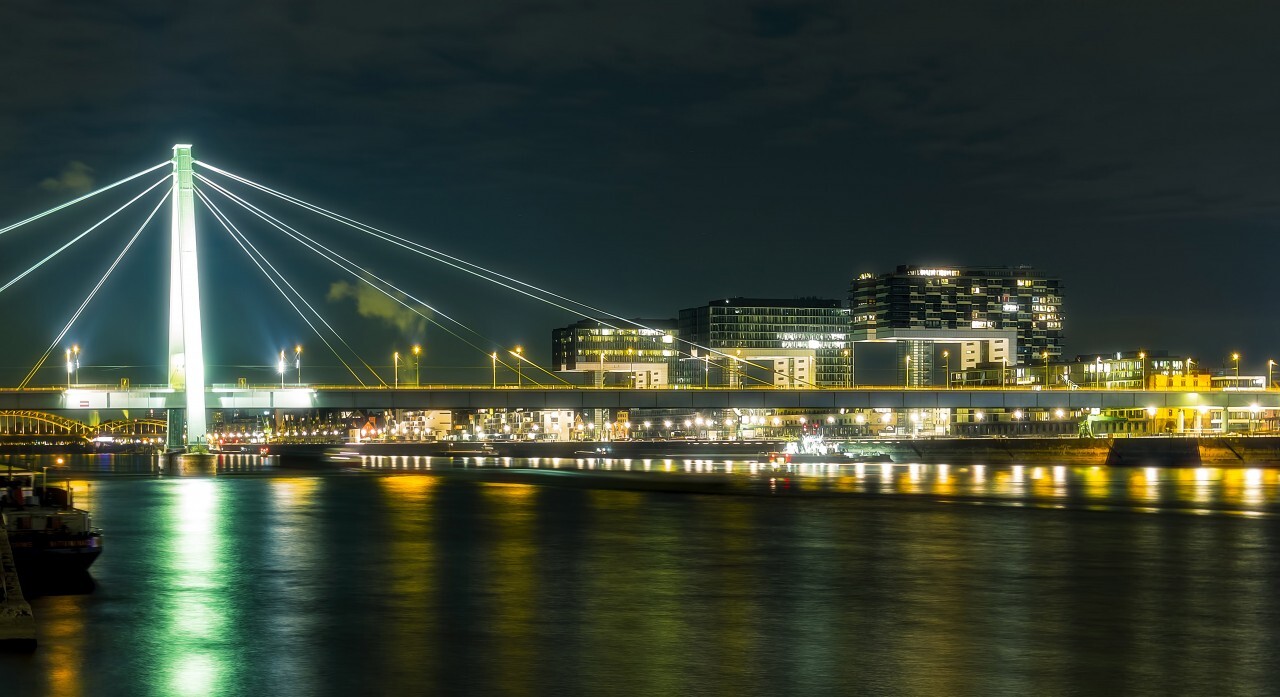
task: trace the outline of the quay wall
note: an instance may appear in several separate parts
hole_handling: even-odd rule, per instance
[[[36,629],[32,609],[23,596],[15,562],[6,531],[0,526],[0,650],[14,650],[27,651],[34,650],[36,645]]]
[[[841,448],[873,462],[888,458],[897,463],[1047,464],[1137,466],[1280,466],[1280,437],[1213,437],[1191,438],[1158,436],[1126,438],[970,438],[870,439],[844,442]],[[402,455],[527,457],[570,458],[589,456],[621,458],[752,458],[786,448],[783,441],[617,441],[609,442],[491,442],[488,446],[492,450],[481,452],[478,444],[438,443],[367,443],[343,445],[337,449],[352,454],[372,456]]]

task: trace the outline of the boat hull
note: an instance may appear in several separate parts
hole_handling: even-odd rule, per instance
[[[97,534],[86,536],[69,537],[29,533],[17,533],[10,531],[9,540],[18,571],[25,575],[38,575],[59,574],[86,571],[102,553],[102,537]]]

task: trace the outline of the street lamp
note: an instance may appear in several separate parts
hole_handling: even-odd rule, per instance
[[[944,367],[946,387],[949,391],[951,384],[951,379],[949,367],[949,351],[945,349],[942,353],[944,360]]]
[[[1049,366],[1050,354],[1047,350],[1042,353],[1045,364],[1045,389],[1050,389],[1050,368]]]
[[[1101,389],[1101,379],[1102,363],[1101,358],[1099,355],[1095,360],[1095,389]]]
[[[842,352],[845,359],[845,386],[847,390],[850,387],[852,368],[850,360],[850,350],[846,348]]]
[[[1272,384],[1272,374],[1273,368],[1276,364],[1276,360],[1268,360],[1268,375],[1266,387],[1265,389],[1270,389]]]
[[[1234,352],[1231,357],[1235,364],[1234,368],[1235,372],[1235,377],[1238,378],[1239,376],[1239,365],[1240,355],[1238,352]]]
[[[420,387],[420,359],[421,349],[420,345],[414,345],[412,350],[414,355],[415,369],[415,387]]]
[[[80,349],[77,344],[72,346],[72,357],[74,365],[74,383],[79,384],[78,375]]]
[[[1138,356],[1139,356],[1141,367],[1141,380],[1140,389],[1146,389],[1145,377],[1145,373],[1146,365],[1145,360],[1146,356],[1145,352],[1139,352]]]
[[[904,387],[910,387],[910,372],[911,356],[907,355],[905,359]]]
[[[496,371],[497,353],[493,352],[491,355],[492,367],[492,385],[493,389],[496,389]]]
[[[398,374],[399,352],[397,351],[393,353],[393,383],[395,388],[398,389]]]
[[[72,383],[73,365],[71,355],[71,350],[67,348],[66,353],[67,386],[69,390],[71,387]]]
[[[515,351],[517,359],[518,388],[522,388],[522,346],[516,346]]]
[[[301,384],[300,359],[302,351],[301,344],[295,346],[295,367],[297,374],[297,383],[300,388]]]
[[[280,374],[281,384],[281,388],[284,389],[284,384],[286,368],[285,357],[285,351],[282,349],[279,354],[277,366],[278,373]]]

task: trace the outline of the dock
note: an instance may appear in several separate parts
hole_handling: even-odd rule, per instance
[[[12,550],[5,530],[0,526],[0,650],[30,651],[35,649],[36,641],[35,622],[31,607],[23,595]]]

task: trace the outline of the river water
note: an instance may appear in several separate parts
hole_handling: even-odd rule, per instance
[[[226,459],[216,479],[158,477],[148,458],[76,458],[49,478],[69,480],[106,535],[106,550],[90,572],[92,588],[55,588],[31,598],[41,635],[34,654],[0,654],[0,695],[721,695],[1274,694],[1280,672],[1280,527],[1277,470],[812,465],[777,470],[749,463],[675,461],[450,461],[437,458],[371,458],[321,470],[287,469],[253,458]]]

